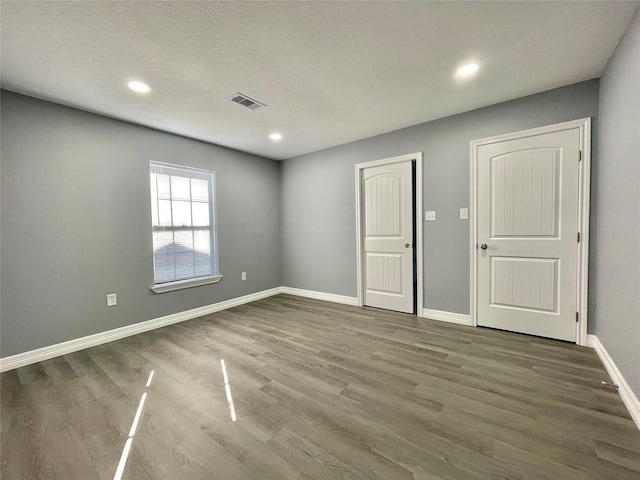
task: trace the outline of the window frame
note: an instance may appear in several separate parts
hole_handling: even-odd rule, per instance
[[[149,179],[150,181],[151,174],[166,174],[198,179],[207,181],[209,185],[209,228],[204,227],[190,226],[177,227],[173,225],[168,226],[154,225],[153,210],[154,199],[152,195],[151,185],[149,180],[149,196],[151,211],[151,230],[153,273],[153,285],[150,289],[156,293],[161,293],[209,284],[218,283],[223,277],[219,272],[218,240],[217,229],[216,175],[213,170],[154,161],[149,161]],[[190,277],[156,284],[155,251],[153,251],[154,233],[160,231],[169,231],[173,232],[183,230],[193,231],[198,230],[208,230],[210,235],[211,265],[215,265],[215,271],[210,274]],[[191,197],[188,203],[193,204]],[[158,195],[156,190],[156,198]]]

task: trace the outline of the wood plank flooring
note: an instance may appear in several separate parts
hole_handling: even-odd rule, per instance
[[[599,384],[610,380],[594,351],[570,344],[499,331],[448,324],[389,312],[281,295],[1,374],[1,479],[114,479],[120,464],[123,479],[320,480],[476,480],[497,479],[520,480],[640,480],[640,434],[615,390]],[[225,364],[236,421],[232,421],[220,359]],[[128,455],[121,455],[126,444],[131,445]]]

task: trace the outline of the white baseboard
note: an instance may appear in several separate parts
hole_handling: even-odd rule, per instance
[[[595,349],[598,355],[614,383],[618,386],[618,391],[633,420],[640,430],[640,402],[624,378],[607,351],[599,340],[597,336],[593,335],[587,335],[587,345]]]
[[[282,286],[247,295],[169,315],[88,336],[64,342],[0,359],[0,373],[91,347],[173,324],[189,320],[282,293]]]
[[[452,323],[470,326],[472,325],[472,321],[470,315],[429,309],[422,309],[422,317],[424,318],[442,321]]]
[[[320,292],[288,287],[281,287],[283,293],[309,298],[343,304],[357,306],[359,301],[356,297],[352,297]]]

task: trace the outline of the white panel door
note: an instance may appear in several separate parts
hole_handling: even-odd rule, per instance
[[[409,313],[413,313],[413,216],[412,205],[413,193],[411,161],[363,169],[362,177],[364,201],[363,224],[364,262],[364,305]]]
[[[562,131],[480,146],[478,150],[477,221],[479,251],[477,269],[478,325],[491,327],[574,342],[576,338],[579,178],[579,128]]]

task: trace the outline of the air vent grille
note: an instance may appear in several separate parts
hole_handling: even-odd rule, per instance
[[[251,98],[239,92],[232,95],[228,98],[232,101],[248,108],[253,111],[266,107],[266,105]]]

